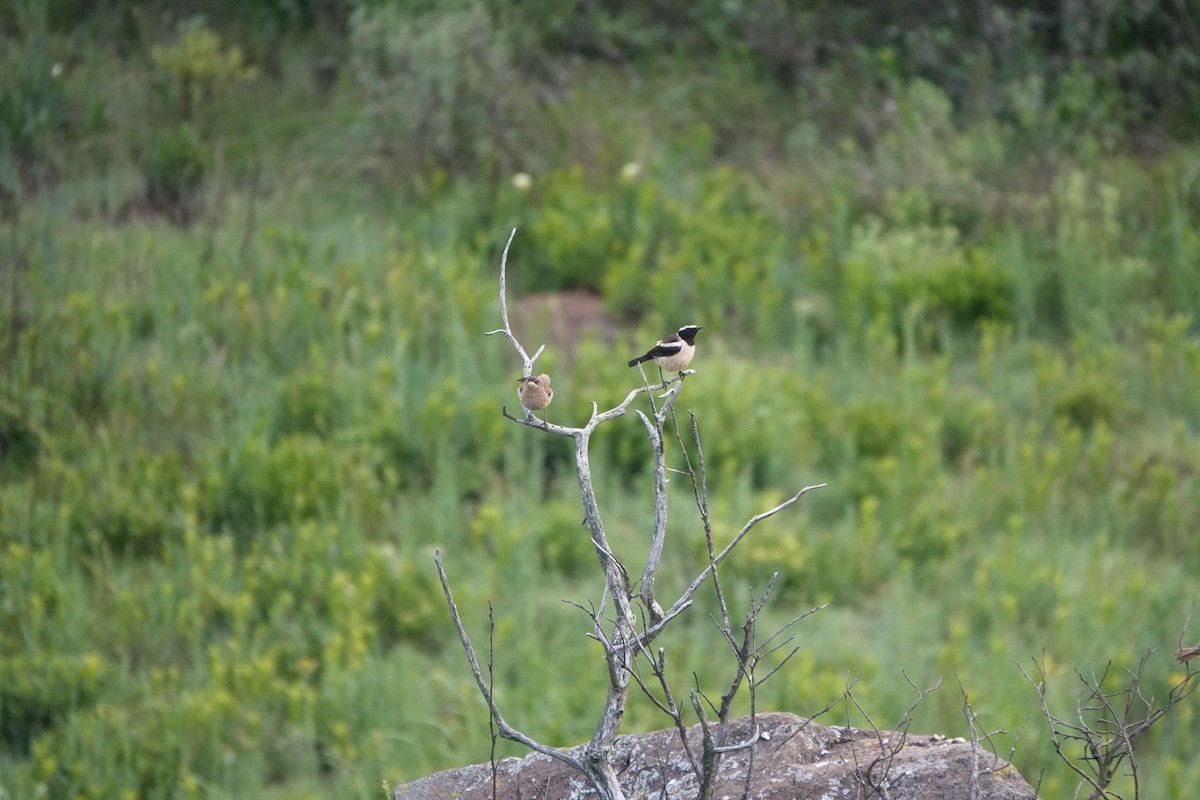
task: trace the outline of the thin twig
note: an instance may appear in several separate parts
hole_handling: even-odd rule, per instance
[[[590,773],[582,762],[559,750],[542,744],[510,726],[503,717],[488,683],[484,679],[469,636],[466,631],[453,598],[442,560],[440,548],[435,550],[435,561],[445,597],[454,625],[467,656],[471,671],[495,721],[500,736],[519,743],[539,753],[561,761],[576,770],[590,777]],[[593,778],[592,782],[597,791],[604,795],[600,786]]]
[[[517,352],[523,363],[523,376],[527,377],[531,375],[533,363],[544,351],[545,345],[540,346],[533,356],[528,355],[512,332],[508,315],[506,296],[506,272],[509,250],[517,230],[514,226],[511,232],[502,253],[499,282],[499,295],[501,316],[503,328],[485,332],[484,335],[491,336],[497,334],[504,334]]]
[[[751,518],[734,537],[730,542],[692,582],[666,613],[670,617],[680,605],[692,602],[692,597],[712,572],[733,550],[754,526],[789,507],[810,491],[823,488],[827,485],[823,483],[804,487],[792,497],[776,506]]]
[[[489,761],[491,767],[492,799],[497,800],[498,788],[498,776],[496,756],[496,747],[498,738],[495,726],[495,721],[489,706],[489,731],[491,747]],[[494,695],[494,633],[495,629],[493,604],[489,601],[488,606],[488,684],[489,694]]]

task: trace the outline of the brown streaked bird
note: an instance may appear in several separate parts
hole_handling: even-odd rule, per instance
[[[681,374],[691,361],[695,352],[695,336],[703,326],[685,325],[676,332],[660,340],[646,353],[629,361],[627,366],[632,367],[647,361],[653,361],[663,372],[677,371]]]
[[[550,385],[551,381],[547,373],[536,376],[528,376],[518,379],[519,386],[518,395],[522,406],[530,412],[542,411],[549,405],[553,398],[554,392]]]
[[[1179,650],[1176,655],[1177,660],[1182,663],[1186,663],[1191,660],[1200,656],[1200,645],[1184,648]]]

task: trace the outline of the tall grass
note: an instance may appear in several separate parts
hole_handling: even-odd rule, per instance
[[[694,90],[669,71],[629,90],[607,69],[580,76],[564,126],[595,129],[523,189],[485,164],[477,181],[429,169],[400,188],[320,135],[344,121],[307,117],[312,90],[285,69],[279,98],[256,83],[216,102],[206,143],[228,166],[205,182],[203,212],[190,226],[173,225],[137,203],[138,159],[81,167],[22,203],[3,235],[5,300],[0,305],[0,791],[12,797],[379,796],[381,787],[489,757],[487,721],[442,607],[430,550],[442,546],[468,623],[482,640],[493,603],[496,689],[511,721],[545,741],[566,746],[589,737],[603,687],[602,663],[583,616],[564,601],[598,600],[601,584],[580,521],[566,446],[504,423],[499,406],[516,402],[504,344],[481,334],[495,327],[498,248],[514,223],[513,281],[525,290],[584,285],[599,290],[624,332],[613,345],[583,344],[575,357],[547,341],[557,390],[553,414],[574,421],[623,397],[633,383],[626,350],[683,322],[705,323],[701,353],[680,401],[700,418],[719,538],[805,483],[831,486],[757,529],[725,569],[735,599],[781,572],[775,619],[830,603],[800,627],[801,654],[759,696],[759,707],[815,714],[861,673],[855,692],[876,724],[893,724],[912,698],[902,670],[921,686],[944,684],[917,712],[922,729],[965,735],[960,687],[1047,797],[1069,797],[1074,783],[1052,756],[1032,691],[1014,664],[1046,658],[1054,703],[1072,706],[1075,670],[1130,667],[1152,646],[1150,683],[1161,696],[1180,673],[1169,656],[1196,596],[1200,367],[1200,193],[1194,148],[1183,144],[1154,163],[1058,158],[1046,177],[1007,152],[1018,175],[996,180],[999,156],[985,130],[959,125],[933,85],[906,83],[894,129],[875,142],[823,141],[819,120],[759,109],[747,125],[762,134],[760,151],[738,139],[749,128],[714,129],[711,92],[733,94],[749,76],[727,64]],[[646,440],[636,419],[619,420],[597,434],[593,464],[600,504],[619,556],[636,565],[650,522]],[[1145,797],[1178,797],[1200,777],[1192,705],[1176,709],[1139,752]],[[678,679],[717,693],[727,678],[717,632],[699,606],[663,641]],[[662,591],[681,586],[707,562],[686,481],[676,479]],[[654,130],[654,88],[673,85],[672,136],[619,139],[635,111]],[[236,121],[267,124],[296,157],[292,162],[228,139]],[[666,721],[635,699],[627,730],[662,728]],[[260,179],[238,177],[257,160]]]

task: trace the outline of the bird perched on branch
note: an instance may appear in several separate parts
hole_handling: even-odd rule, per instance
[[[677,332],[662,339],[643,355],[629,361],[627,366],[632,367],[646,361],[652,361],[663,371],[678,371],[682,376],[682,371],[691,361],[695,352],[695,336],[703,326],[687,325],[680,328]]]
[[[551,381],[547,373],[536,376],[527,376],[519,379],[518,395],[522,406],[531,412],[543,410],[549,405],[553,398],[553,390],[550,385]]]

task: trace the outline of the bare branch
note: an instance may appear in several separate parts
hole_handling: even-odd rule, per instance
[[[752,517],[734,537],[731,541],[692,582],[678,599],[666,613],[669,617],[680,606],[685,603],[690,603],[693,595],[714,570],[733,550],[755,525],[789,507],[810,491],[824,487],[828,484],[817,484],[805,487],[792,497],[769,510]]]
[[[654,584],[665,541],[668,513],[667,479],[666,474],[664,446],[661,423],[656,415],[654,423],[640,410],[636,412],[643,424],[651,441],[655,470],[655,515],[649,552],[643,572],[641,584],[641,599],[650,612],[652,622],[656,622],[664,616],[662,610],[654,596]]]
[[[911,715],[927,696],[941,688],[942,678],[938,677],[936,684],[928,689],[922,690],[909,676],[905,670],[901,670],[901,673],[907,682],[916,694],[916,698],[903,712],[896,726],[896,730],[900,730],[906,733],[911,723]]]
[[[506,418],[514,422],[534,428],[539,429],[552,434],[566,437],[575,435],[576,429],[549,423],[539,418],[531,412],[526,409],[526,416],[522,418],[515,417],[508,412],[506,405],[502,405],[502,415]]]
[[[693,438],[696,444],[699,467],[699,475],[692,469],[692,481],[695,500],[704,528],[707,554],[709,558],[709,565],[713,579],[713,586],[721,617],[722,629],[727,632],[730,628],[730,618],[723,588],[720,581],[709,513],[706,471],[697,418],[693,412],[690,416],[692,426]],[[686,451],[680,435],[679,444],[686,457]],[[778,573],[771,578],[772,586]],[[766,594],[762,600],[765,604]],[[679,430],[676,424],[677,436]],[[689,471],[691,466],[689,458]]]
[[[789,629],[805,618],[827,607],[829,603],[825,603],[811,609],[785,623],[781,627],[759,646],[757,653],[760,661],[766,658],[791,643],[795,639],[794,634],[790,635],[777,645],[770,644]],[[798,647],[792,649],[782,661],[770,670],[767,675],[757,680],[757,685],[761,686],[785,665],[798,651]]]
[[[1021,673],[1034,688],[1038,698],[1042,715],[1047,721],[1052,745],[1058,758],[1082,779],[1093,786],[1097,790],[1103,792],[1102,787],[1095,783],[1091,776],[1077,765],[1072,757],[1064,752],[1064,740],[1062,722],[1049,710],[1046,694],[1046,672],[1044,667],[1045,657],[1043,652],[1043,658],[1040,664],[1036,658],[1032,660],[1038,676],[1036,681],[1018,662],[1017,666]]]
[[[559,760],[586,775],[591,775],[582,762],[554,748],[543,745],[509,725],[503,717],[495,701],[489,683],[484,679],[470,639],[464,627],[451,591],[439,548],[435,552],[435,561],[450,613],[461,643],[467,655],[470,668],[480,691],[488,705],[490,713],[496,724],[500,736],[519,743],[537,752]],[[603,794],[600,786],[593,781],[596,789]]]
[[[496,754],[496,745],[499,738],[495,728],[495,721],[489,706],[489,734],[491,746],[489,760],[491,771],[491,787],[493,800],[497,800],[498,786],[498,778]],[[494,634],[495,628],[492,602],[488,602],[488,692],[494,696]]]
[[[980,717],[970,703],[968,694],[960,678],[956,672],[955,677],[958,683],[963,701],[962,711],[967,722],[972,743],[977,744],[983,739],[987,742],[989,751],[995,756],[999,758],[996,744],[992,736],[1003,735],[1007,733],[1003,728],[990,732],[979,725]],[[1011,762],[1015,754],[1016,741],[1006,760]],[[1020,730],[1018,729],[1015,739],[1019,740]]]
[[[828,604],[822,604],[789,621],[774,634],[761,646],[757,657],[759,661],[763,660],[789,644],[795,639],[794,633],[777,645],[768,647],[769,643],[785,630],[810,615],[828,606]],[[800,649],[799,646],[793,648],[781,661],[769,670],[767,674],[756,681],[756,686],[761,686],[769,680],[793,658]]]
[[[527,377],[532,374],[532,365],[545,349],[544,343],[533,355],[529,356],[514,335],[509,322],[506,297],[506,272],[509,250],[516,233],[517,229],[513,227],[502,253],[499,282],[499,294],[501,317],[503,325],[501,329],[485,332],[484,335],[491,336],[497,334],[504,334],[523,361],[523,375]]]
[[[670,685],[666,675],[665,658],[665,650],[660,647],[657,652],[657,658],[653,658],[644,648],[639,652],[651,666],[652,673],[656,678],[664,694],[665,702],[660,701],[650,690],[638,672],[634,670],[634,678],[645,695],[661,710],[671,718],[680,738],[685,753],[698,781],[703,781],[701,766],[694,753],[687,736],[687,728],[680,710],[670,689]]]
[[[1036,691],[1043,716],[1046,720],[1055,754],[1093,790],[1090,796],[1095,800],[1121,796],[1110,788],[1124,762],[1129,764],[1127,775],[1132,781],[1135,798],[1140,794],[1140,781],[1134,741],[1159,721],[1176,705],[1196,690],[1199,672],[1189,666],[1184,678],[1172,687],[1166,700],[1161,704],[1145,696],[1142,689],[1147,665],[1155,650],[1151,649],[1144,654],[1136,668],[1124,670],[1126,678],[1123,688],[1107,692],[1103,687],[1108,678],[1109,666],[1099,676],[1094,669],[1087,675],[1075,670],[1076,676],[1083,686],[1076,698],[1075,720],[1069,722],[1051,712],[1047,700],[1045,655],[1041,663],[1032,659],[1038,675],[1036,681],[1018,664],[1019,669]],[[1076,756],[1067,751],[1072,744],[1083,749],[1082,755]]]

